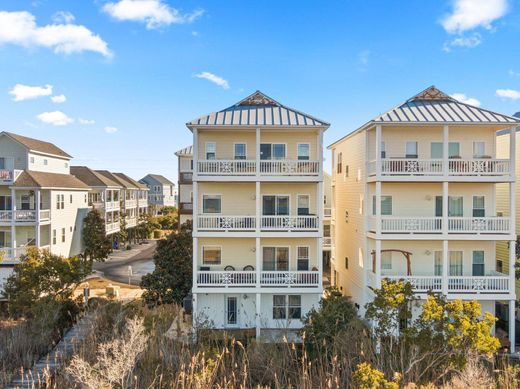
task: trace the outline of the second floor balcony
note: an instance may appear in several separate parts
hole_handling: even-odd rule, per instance
[[[232,271],[198,271],[197,276],[197,285],[203,287],[223,287],[227,288],[238,287],[285,287],[289,288],[294,287],[316,287],[320,285],[319,271],[261,271],[259,279],[256,271]]]
[[[279,160],[260,160],[259,162],[255,160],[199,160],[197,163],[197,174],[200,176],[254,176],[258,175],[263,176],[317,176],[321,174],[320,161],[300,160],[295,160],[281,159]]]
[[[266,215],[263,215],[258,219],[254,216],[208,215],[199,215],[197,218],[197,227],[199,231],[221,231],[225,232],[232,231],[254,231],[258,228],[262,231],[283,231],[287,232],[302,231],[319,231],[319,218],[315,216]]]
[[[44,222],[50,220],[50,209],[44,209],[39,211],[39,218],[37,210],[4,210],[0,211],[0,222],[8,223],[12,222],[19,223],[26,223],[28,222],[33,223],[39,221]]]

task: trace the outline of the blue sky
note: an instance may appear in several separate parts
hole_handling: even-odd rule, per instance
[[[449,94],[454,94],[487,108],[510,114],[520,110],[520,5],[518,0],[418,0],[397,2],[368,0],[330,1],[247,1],[99,0],[0,0],[0,129],[52,141],[74,156],[73,163],[124,172],[138,179],[152,171],[176,180],[177,165],[173,152],[191,143],[191,134],[185,126],[185,122],[209,112],[225,108],[258,89],[281,102],[330,122],[324,141],[329,144],[380,113],[433,84]]]

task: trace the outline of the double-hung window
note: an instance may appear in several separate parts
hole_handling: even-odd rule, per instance
[[[289,268],[289,247],[263,247],[263,271],[287,271]]]
[[[442,159],[443,157],[443,143],[441,142],[431,142],[431,159]]]
[[[298,144],[297,148],[298,160],[309,160],[310,156],[310,146],[307,142],[306,144]]]
[[[341,151],[338,155],[337,162],[337,174],[341,174],[342,172],[342,154]]]
[[[474,142],[473,143],[473,158],[481,158],[485,156],[485,142],[481,141],[476,141]]]
[[[448,199],[448,216],[451,217],[462,217],[463,215],[463,197],[461,196],[449,196]]]
[[[418,158],[418,145],[417,141],[407,141],[406,144],[406,158]]]
[[[463,272],[463,255],[462,251],[450,251],[449,254],[449,276],[462,276]]]
[[[309,247],[307,246],[299,246],[297,249],[297,255],[298,253],[297,262],[297,270],[300,271],[308,271],[309,269]]]
[[[392,196],[381,196],[381,215],[384,216],[391,216],[392,214]],[[376,197],[374,194],[372,204],[373,211],[373,215],[376,215]]]
[[[298,201],[298,215],[309,215],[310,201],[310,196],[308,195],[298,195],[297,199]]]
[[[66,229],[64,228],[62,228],[61,235],[61,242],[65,242],[66,238]]]
[[[203,264],[208,265],[217,265],[221,264],[221,247],[217,246],[203,246]]]
[[[485,217],[485,197],[483,196],[473,196],[473,207],[472,216],[475,217]]]
[[[212,160],[216,159],[216,143],[214,142],[207,142],[205,145],[206,151],[206,160]]]
[[[382,252],[381,255],[381,270],[392,270],[392,257],[391,252]]]
[[[484,252],[485,251],[478,250],[473,252],[472,274],[474,276],[484,276],[485,274]]]
[[[301,295],[273,295],[273,319],[301,319]]]
[[[221,213],[221,196],[219,195],[203,195],[203,213]]]
[[[460,156],[460,143],[458,142],[449,142],[448,147],[448,154],[449,158],[459,158]]]
[[[245,160],[246,158],[246,144],[244,143],[235,143],[234,148],[234,159],[237,160]]]
[[[31,208],[30,201],[30,196],[28,195],[22,195],[21,198],[21,209],[24,210],[28,210]]]
[[[443,270],[443,255],[442,251],[435,251],[434,254],[434,275],[437,276],[442,276]]]

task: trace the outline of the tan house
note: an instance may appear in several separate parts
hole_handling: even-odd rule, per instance
[[[519,119],[463,103],[450,97],[434,87],[430,87],[367,123],[330,146],[333,161],[332,190],[333,201],[332,230],[333,239],[332,258],[333,282],[352,298],[362,312],[365,305],[374,296],[370,287],[380,288],[382,279],[409,281],[420,298],[424,298],[429,291],[441,293],[449,299],[477,299],[485,311],[496,313],[495,306],[510,305],[503,318],[508,321],[514,351],[514,320],[508,320],[514,313],[515,300],[514,273],[509,267],[497,265],[495,252],[498,242],[508,245],[507,262],[515,262],[515,213],[498,212],[497,184],[506,185],[507,191],[504,197],[508,210],[515,210],[515,152],[515,131]],[[506,131],[512,146],[501,156],[497,151],[497,131]]]
[[[188,220],[192,220],[193,206],[193,189],[192,185],[193,171],[193,146],[189,146],[180,150],[175,153],[178,159],[178,214],[179,226]]]
[[[193,133],[193,299],[195,323],[216,329],[250,331],[259,338],[272,339],[283,335],[293,335],[302,325],[302,319],[308,311],[318,303],[322,293],[323,187],[323,160],[322,137],[329,124],[309,115],[287,107],[258,91],[228,108],[205,115],[186,124]]]

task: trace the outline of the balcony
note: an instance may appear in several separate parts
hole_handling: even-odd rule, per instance
[[[126,227],[129,228],[135,227],[137,224],[137,218],[135,217],[128,217],[126,221]]]
[[[182,184],[190,184],[192,183],[193,173],[191,172],[180,172],[179,177],[179,183]]]
[[[124,201],[124,205],[126,209],[131,208],[136,208],[137,206],[137,200],[135,199],[127,199]]]
[[[3,256],[2,259],[5,260],[15,260],[19,258],[27,253],[28,249],[32,248],[36,248],[36,246],[32,245],[28,245],[24,246],[20,246],[15,248],[7,247],[0,248],[0,253],[1,251]],[[39,250],[50,250],[50,245],[43,245],[45,246],[40,246]]]
[[[22,170],[4,169],[0,169],[0,184],[13,184],[21,173],[22,173]]]
[[[440,159],[394,158],[396,159],[384,159],[380,160],[380,175],[383,177],[397,177],[402,176],[406,177],[437,176],[441,177],[445,175],[445,161]],[[460,177],[464,176],[479,177],[499,177],[510,176],[511,170],[510,160],[506,159],[501,159],[482,158],[478,159],[449,159],[446,174],[450,177]],[[368,176],[375,176],[377,172],[377,161],[373,160],[368,162],[367,166]]]
[[[510,217],[447,217],[447,232],[455,234],[511,234]],[[443,232],[443,217],[413,217],[381,216],[381,233],[386,234],[439,234]],[[369,217],[369,230],[376,231],[376,227],[377,221],[375,217]]]
[[[183,202],[179,203],[179,209],[181,214],[192,214],[193,210],[193,204],[190,202]]]
[[[261,160],[257,166],[257,160],[203,160],[197,162],[197,174],[200,176],[254,176],[257,174],[264,176],[318,176],[321,172],[319,161],[285,160]]]
[[[106,201],[105,204],[105,210],[108,211],[115,210],[119,210],[120,208],[120,204],[119,200],[114,200],[116,201]]]
[[[0,213],[0,222],[9,222],[13,221],[18,223],[31,222],[37,222],[37,210],[2,210]],[[40,222],[49,221],[50,219],[50,212],[49,208],[44,210],[40,210],[39,218]]]
[[[110,234],[112,233],[119,232],[120,228],[120,222],[118,221],[116,222],[107,222],[105,227],[106,231],[106,234]]]
[[[459,294],[470,293],[481,294],[510,293],[510,280],[508,276],[504,274],[493,272],[493,275],[485,276],[449,276],[447,280],[448,286],[448,293],[455,293]],[[442,276],[383,276],[381,277],[394,281],[402,280],[411,284],[414,291],[418,293],[427,293],[428,291],[437,292],[442,292],[443,280]]]
[[[257,287],[257,275],[256,271],[197,271],[197,282],[198,286],[207,287]],[[316,287],[320,285],[320,281],[319,272],[315,271],[262,271],[260,274],[260,287]]]
[[[255,216],[201,215],[197,219],[197,228],[201,231],[256,231],[257,221]],[[319,227],[319,218],[316,216],[261,216],[259,226],[262,231],[280,231],[284,232],[299,231],[318,231]]]

